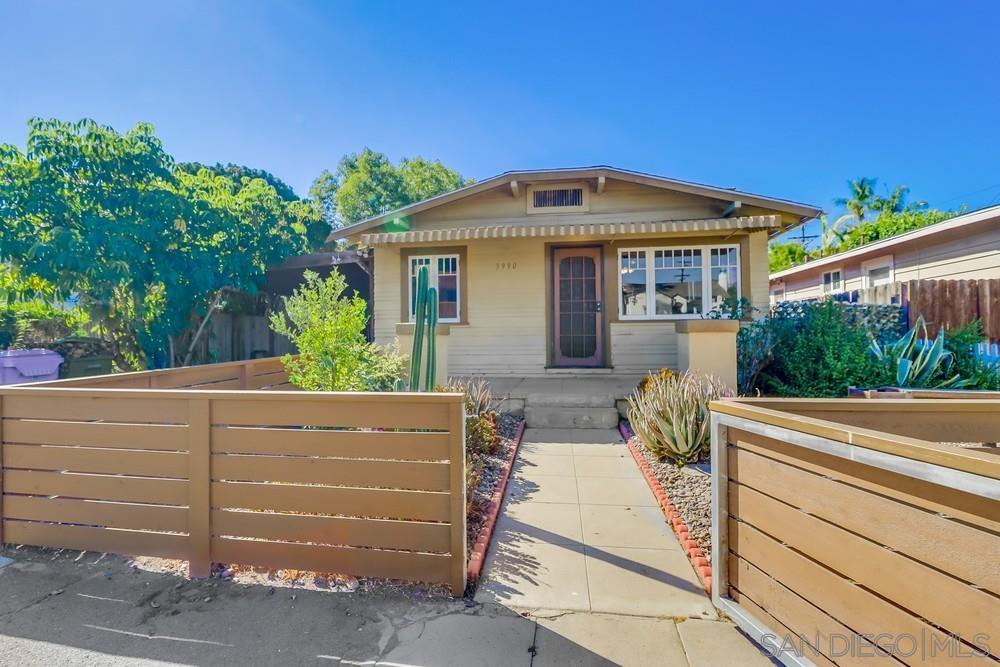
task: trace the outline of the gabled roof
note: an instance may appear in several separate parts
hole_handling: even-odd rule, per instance
[[[411,215],[481,193],[512,181],[531,182],[585,179],[604,177],[708,197],[728,202],[740,201],[745,204],[769,209],[799,217],[800,223],[818,216],[822,213],[821,209],[812,205],[754,194],[734,189],[716,187],[602,165],[597,166],[519,171],[508,171],[480,182],[423,200],[367,219],[334,231],[330,238],[345,238],[373,228],[393,219]]]
[[[891,237],[872,242],[867,244],[795,266],[770,275],[770,280],[776,280],[805,271],[831,265],[836,265],[846,260],[876,252],[881,252],[918,239],[930,237],[970,225],[994,219],[1000,224],[1000,205],[981,209],[935,223]]]

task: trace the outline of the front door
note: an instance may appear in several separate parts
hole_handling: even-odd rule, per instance
[[[553,361],[555,366],[576,367],[599,367],[604,365],[603,342],[603,304],[602,249],[597,247],[554,248],[552,257],[553,265]]]

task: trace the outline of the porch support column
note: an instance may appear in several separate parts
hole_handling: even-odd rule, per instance
[[[678,367],[682,370],[691,370],[716,376],[735,392],[737,388],[737,367],[736,338],[740,325],[738,320],[693,320],[681,320],[676,323],[676,331],[678,335]]]

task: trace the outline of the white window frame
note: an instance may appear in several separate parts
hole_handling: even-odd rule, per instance
[[[885,268],[889,268],[889,283],[895,282],[894,265],[894,258],[891,254],[864,261],[861,265],[862,281],[863,288],[868,288],[872,286],[869,276],[869,272],[874,269]]]
[[[544,183],[530,184],[526,188],[526,214],[533,215],[540,215],[547,214],[556,215],[570,213],[586,212],[590,210],[590,188],[585,182],[570,182]],[[558,189],[582,189],[582,203],[578,206],[534,207],[534,191],[556,190]]]
[[[439,323],[461,323],[462,309],[461,276],[462,268],[460,254],[415,254],[409,256],[408,261],[407,294],[408,322],[414,322],[414,296],[412,292],[413,282],[416,276],[414,265],[416,260],[430,260],[428,268],[428,286],[438,288],[438,259],[455,259],[456,297],[457,305],[455,318],[439,318]]]
[[[708,245],[661,246],[625,247],[618,249],[616,270],[618,278],[617,308],[619,320],[630,321],[702,319],[710,312],[712,303],[711,292],[711,250],[736,250],[736,291],[738,299],[742,297],[742,285],[740,246],[736,244],[714,244]],[[709,311],[696,314],[655,314],[655,251],[700,250],[702,254],[702,298],[703,308],[709,307]],[[622,265],[622,255],[631,252],[644,252],[646,256],[646,283],[647,313],[640,315],[625,315],[622,297],[623,290]]]
[[[832,268],[822,273],[820,283],[820,290],[823,296],[842,293],[846,291],[846,286],[845,275],[843,267],[838,267]],[[832,278],[831,281],[831,289],[827,292],[826,285],[826,276],[834,273],[838,273],[840,277],[840,284],[839,288],[835,289],[832,288]]]

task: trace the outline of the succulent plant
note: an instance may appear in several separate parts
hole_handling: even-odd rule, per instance
[[[628,398],[629,407],[628,414],[630,424],[645,448],[660,459],[668,459],[678,465],[694,462],[701,458],[707,448],[710,419],[708,405],[710,401],[733,394],[719,379],[690,371],[680,374],[651,374],[643,390],[638,390]]]
[[[873,338],[869,349],[873,356],[895,368],[896,382],[898,387],[923,388],[962,388],[967,382],[958,374],[951,374],[951,368],[954,360],[952,352],[945,349],[945,334],[943,326],[933,341],[929,341],[927,329],[923,316],[920,316],[912,328],[894,343],[883,345]]]

